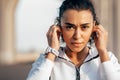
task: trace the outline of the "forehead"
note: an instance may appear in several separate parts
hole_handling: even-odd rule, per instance
[[[93,21],[93,17],[91,12],[88,10],[83,10],[79,11],[70,9],[71,10],[66,10],[63,14],[62,18],[60,18],[64,21],[71,22],[85,22],[88,21],[86,22],[90,21],[89,22]]]

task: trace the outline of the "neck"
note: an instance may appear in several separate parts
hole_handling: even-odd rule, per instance
[[[89,48],[87,46],[85,47],[79,52],[74,52],[70,49],[67,47],[66,48],[66,54],[70,59],[76,66],[81,66],[79,65],[83,64],[84,61],[87,56],[88,56],[89,52]]]

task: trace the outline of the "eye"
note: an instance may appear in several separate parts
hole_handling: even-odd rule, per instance
[[[86,25],[84,25],[80,27],[85,30],[86,29],[90,27]]]
[[[66,28],[67,30],[71,30],[75,28],[73,25],[67,25]]]

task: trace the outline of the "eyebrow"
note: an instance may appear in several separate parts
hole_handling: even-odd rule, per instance
[[[64,23],[67,25],[76,26],[75,24],[70,23],[66,22],[68,23]],[[84,23],[79,26],[82,26],[89,25],[91,23]]]
[[[66,22],[68,23],[64,23],[67,25],[76,26],[74,24],[70,23]]]
[[[81,24],[81,26],[85,26],[91,24],[89,23],[83,23],[85,24]]]

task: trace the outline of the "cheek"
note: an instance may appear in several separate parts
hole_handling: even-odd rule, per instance
[[[62,30],[62,35],[65,42],[69,42],[72,38],[73,34],[73,32],[63,31]]]
[[[84,39],[88,41],[90,37],[90,34],[86,35],[85,33],[84,38]]]
[[[72,40],[73,40],[74,32],[74,31],[69,32],[71,31],[67,31],[63,30],[62,32],[62,36],[65,42],[68,43]],[[86,42],[88,42],[92,33],[91,29],[90,31],[85,32],[81,35],[82,37],[81,38]]]
[[[89,32],[84,35],[84,38],[86,41],[90,41],[89,40],[92,34],[92,32]]]

